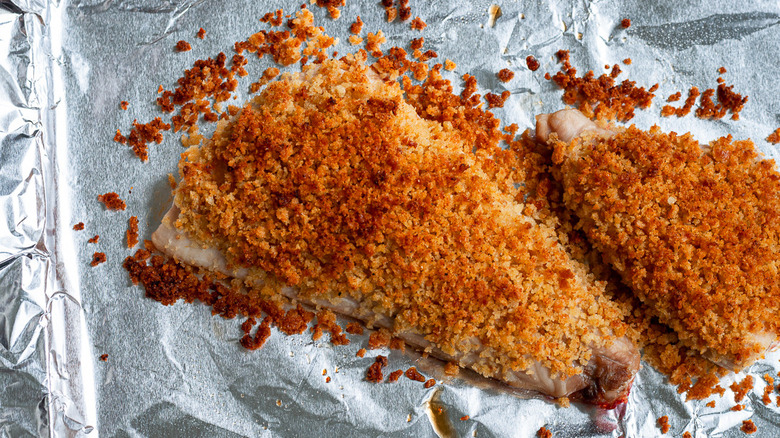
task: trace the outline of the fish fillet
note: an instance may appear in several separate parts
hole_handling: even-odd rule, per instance
[[[379,80],[360,58],[325,62],[273,82],[231,121],[221,123],[211,139],[183,154],[174,204],[153,236],[155,247],[178,260],[243,279],[247,285],[292,298],[365,321],[368,325],[387,328],[411,345],[518,388],[528,389],[555,397],[574,397],[609,407],[625,399],[639,365],[638,349],[627,340],[619,313],[581,264],[572,261],[552,231],[525,213],[525,206],[488,178],[483,170],[490,158],[476,156],[451,125],[424,120],[405,102],[398,83]]]
[[[759,159],[752,143],[723,138],[702,146],[689,135],[664,134],[655,126],[648,133],[634,128],[607,130],[597,126],[577,110],[564,110],[556,113],[537,117],[537,136],[554,147],[553,160],[564,189],[564,203],[580,218],[580,225],[593,245],[621,276],[623,280],[660,320],[674,329],[682,342],[721,366],[737,371],[751,364],[772,347],[780,332],[778,309],[780,298],[780,179],[772,161]]]

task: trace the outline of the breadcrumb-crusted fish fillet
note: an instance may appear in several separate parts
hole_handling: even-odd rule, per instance
[[[661,321],[674,329],[682,341],[721,366],[738,371],[761,357],[776,340],[780,331],[780,195],[780,177],[772,160],[760,160],[752,143],[722,138],[702,146],[689,135],[665,134],[656,126],[645,132],[635,128],[606,130],[597,126],[575,109],[537,117],[537,136],[554,147],[553,160],[564,187],[564,203],[579,216],[582,227],[592,244],[616,270],[644,303],[650,306]]]
[[[551,230],[524,213],[524,207],[483,173],[484,163],[458,135],[456,128],[421,119],[403,97],[397,82],[383,82],[370,72],[362,59],[347,61],[328,61],[272,83],[230,122],[221,123],[213,137],[199,148],[189,148],[179,165],[181,180],[175,191],[175,204],[153,236],[156,247],[179,260],[241,278],[258,293],[279,294],[336,311],[393,331],[412,345],[514,386],[538,391],[554,397],[577,397],[607,406],[624,400],[640,362],[636,348],[624,337],[625,329],[619,314],[581,265],[572,261]]]

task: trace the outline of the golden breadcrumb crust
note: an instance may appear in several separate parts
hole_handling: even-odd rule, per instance
[[[778,269],[780,234],[780,176],[775,170],[773,161],[759,160],[752,142],[721,138],[702,148],[690,135],[664,134],[656,127],[645,133],[632,126],[609,139],[579,139],[571,144],[556,143],[553,159],[559,165],[565,189],[564,200],[578,215],[589,239],[662,322],[671,326],[686,344],[713,357],[722,357],[739,369],[765,349],[756,338],[763,335],[776,336],[780,329],[777,306],[780,301],[780,276]]]
[[[466,138],[451,123],[423,120],[405,100],[397,83],[372,79],[363,59],[344,59],[305,67],[302,75],[286,75],[271,84],[229,123],[221,123],[214,137],[201,148],[190,148],[180,164],[181,182],[176,190],[176,203],[182,212],[176,225],[200,242],[220,248],[232,265],[254,268],[298,289],[300,296],[333,299],[348,295],[367,310],[394,318],[396,331],[417,331],[448,355],[478,351],[496,358],[495,363],[477,371],[491,375],[526,369],[536,360],[557,375],[577,375],[590,358],[592,348],[626,333],[618,312],[601,294],[604,286],[592,283],[582,267],[570,259],[551,229],[526,215],[519,190],[495,182],[496,166],[489,155],[471,152],[480,139]]]

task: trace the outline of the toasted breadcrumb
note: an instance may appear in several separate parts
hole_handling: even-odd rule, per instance
[[[752,420],[748,419],[743,421],[740,430],[746,434],[752,434],[756,432],[758,430]]]
[[[419,17],[415,17],[410,24],[411,29],[421,31],[427,27],[427,24]]]
[[[179,52],[183,52],[190,51],[191,49],[191,45],[187,41],[181,40],[177,42],[175,46],[175,50]]]
[[[552,438],[553,436],[552,432],[545,427],[543,426],[537,431],[536,436],[539,438]]]
[[[120,104],[120,108],[123,110],[127,110],[129,106],[129,102],[125,101],[121,101]]]
[[[622,61],[625,65],[630,65],[632,64],[632,60],[631,58],[627,58]]]
[[[353,22],[350,26],[350,32],[355,35],[358,35],[361,31],[363,27],[363,22],[359,14],[356,18],[355,22]]]
[[[425,382],[425,380],[424,376],[417,371],[416,367],[410,367],[405,373],[406,377],[412,380],[420,382]]]
[[[736,402],[740,402],[745,396],[753,387],[754,383],[754,379],[751,375],[747,375],[742,381],[738,383],[736,382],[732,383],[729,388],[734,392],[734,397]]]
[[[618,84],[615,80],[620,73],[620,69],[617,64],[613,65],[612,70],[609,74],[603,74],[597,78],[591,70],[583,76],[578,78],[576,69],[571,66],[568,51],[562,50],[555,53],[562,64],[561,71],[551,76],[551,80],[557,85],[564,90],[563,100],[566,104],[573,105],[577,104],[579,109],[589,117],[600,119],[626,121],[634,117],[634,108],[646,109],[651,105],[655,90],[659,87],[657,83],[647,90],[643,87],[636,87],[635,82],[626,80]]]
[[[621,27],[625,29],[629,28],[631,25],[631,20],[627,18],[621,20]]]
[[[514,72],[506,68],[504,68],[497,73],[497,76],[500,81],[505,83],[508,82],[514,78]]]
[[[526,57],[526,65],[530,71],[536,71],[540,67],[540,63],[534,56],[530,55]],[[545,79],[549,80],[550,78],[549,77],[545,77]]]
[[[717,403],[713,400],[706,404],[707,407],[711,408],[715,408],[716,404]]]
[[[98,243],[100,236],[98,235],[96,235],[89,239],[88,238],[88,243],[90,243],[94,244]]]
[[[104,204],[107,209],[115,211],[120,210],[125,210],[126,206],[125,202],[121,199],[117,193],[113,192],[110,192],[102,195],[98,195],[97,199]]]
[[[83,222],[79,222],[73,226],[73,230],[78,231],[80,231],[85,229],[85,225]]]
[[[101,361],[106,362],[108,361],[109,354],[101,354],[100,359]]]
[[[358,45],[362,43],[364,39],[355,35],[352,35],[348,37],[348,41],[349,41],[351,45]]]
[[[346,332],[351,334],[362,335],[364,331],[363,326],[359,323],[355,322],[351,322],[347,324],[346,328]]]
[[[682,438],[693,438],[691,433],[687,431],[683,433]]]
[[[774,144],[780,144],[780,128],[778,128],[771,134],[766,138],[766,141],[771,143]]]
[[[204,30],[201,26],[198,31],[196,35],[198,38],[202,40],[205,39],[206,33],[205,28]]]
[[[444,69],[448,71],[452,71],[456,69],[457,65],[457,64],[449,59],[446,59],[444,65]]]
[[[126,232],[126,242],[128,248],[132,248],[136,246],[139,242],[138,227],[139,221],[137,216],[131,216],[128,221],[128,228]]]
[[[462,421],[466,421],[470,419],[469,415],[465,415],[465,416],[460,417],[461,422]]]
[[[367,352],[365,348],[361,348],[356,352],[356,356],[361,358],[365,356],[366,352]]]
[[[429,388],[433,387],[436,383],[435,379],[431,378],[432,379],[428,379],[424,384],[424,388],[428,389]]]
[[[397,370],[392,372],[388,375],[387,381],[388,383],[392,383],[397,382],[398,379],[403,375],[403,371],[401,370]]]
[[[670,430],[669,417],[665,415],[660,417],[657,420],[657,424],[662,434],[666,434]]]
[[[95,252],[90,263],[91,266],[94,267],[100,264],[105,262],[107,260],[106,255],[105,253],[99,252]]]
[[[387,7],[386,9],[385,7],[386,17],[386,22],[393,22],[396,18],[398,15],[398,9],[394,7]]]

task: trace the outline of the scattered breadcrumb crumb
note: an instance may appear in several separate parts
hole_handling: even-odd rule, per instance
[[[447,362],[444,367],[444,371],[445,375],[450,376],[454,376],[458,375],[460,370],[460,366],[457,364],[453,362]]]
[[[116,211],[117,210],[125,210],[126,206],[125,202],[121,199],[117,193],[113,192],[109,192],[98,196],[98,200],[104,204],[107,209]]]
[[[722,66],[718,68],[718,73],[721,74],[725,74],[727,71],[725,67]]]
[[[766,139],[769,143],[776,144],[780,144],[780,128],[777,128],[774,132],[769,135]]]
[[[684,431],[682,438],[693,438],[691,433],[687,431],[685,433]]]
[[[626,18],[621,21],[621,27],[623,27],[625,29],[629,28],[631,25],[632,24],[630,19]]]
[[[552,432],[545,427],[543,425],[537,432],[536,434],[538,438],[552,438],[553,436]]]
[[[500,81],[505,83],[511,81],[509,80],[513,79],[515,74],[510,70],[506,68],[504,68],[497,73],[497,76]]]
[[[138,244],[139,240],[139,229],[138,227],[139,221],[137,216],[131,216],[128,221],[128,228],[126,232],[126,243],[128,248],[133,248]]]
[[[420,382],[425,382],[425,380],[424,376],[417,371],[416,367],[410,367],[405,373],[406,377],[412,380]]]
[[[460,417],[461,422],[462,421],[466,421],[470,419],[469,415],[467,415]]]
[[[403,371],[399,369],[399,370],[394,371],[389,374],[387,380],[390,383],[397,382],[401,375],[403,375]]]
[[[331,381],[331,377],[329,376],[327,376],[325,380],[326,383],[330,383]]]
[[[431,378],[432,379],[428,379],[424,384],[424,388],[428,389],[429,388],[433,387],[436,383],[435,379]]]
[[[120,104],[120,108],[123,110],[127,110],[129,105],[129,102],[125,101],[121,101]]]
[[[359,34],[361,31],[363,27],[363,22],[359,14],[356,18],[355,22],[353,22],[350,26],[350,32],[355,35]]]
[[[758,430],[752,420],[748,419],[748,420],[743,421],[742,425],[739,429],[746,434],[752,434],[756,432]]]
[[[681,96],[681,92],[677,92],[671,95],[667,98],[667,102],[675,102],[680,100]]]
[[[716,404],[717,403],[713,400],[706,404],[707,407],[711,408],[715,408]]]
[[[100,360],[104,362],[107,362],[109,355],[107,354],[103,354],[100,356]]]
[[[734,382],[729,387],[734,393],[734,397],[736,402],[740,402],[745,396],[753,387],[754,383],[754,379],[751,375],[747,375],[740,383]]]
[[[385,329],[381,329],[371,333],[369,337],[368,348],[371,350],[387,347],[390,343],[391,339],[390,333]]]
[[[457,66],[455,62],[451,61],[450,59],[446,59],[444,65],[444,69],[448,71],[452,71],[455,70],[456,66]],[[780,129],[777,130],[780,131]]]
[[[83,222],[79,222],[73,226],[73,230],[78,231],[80,231],[85,229],[85,225]]]
[[[387,364],[387,357],[380,355],[375,358],[375,362],[371,365],[367,371],[366,376],[366,380],[375,383],[380,383],[383,379],[383,374],[382,370]]]
[[[206,31],[201,27],[198,31],[196,35],[199,39],[203,40],[204,39],[206,35]]]
[[[738,404],[730,408],[730,411],[733,411],[738,412],[744,410],[745,406],[741,404]]]
[[[657,419],[657,424],[659,428],[663,434],[665,434],[670,430],[669,417],[665,415]]]
[[[94,244],[98,243],[100,236],[98,235],[96,235],[89,239],[88,238],[88,243],[92,243]]]
[[[419,17],[415,17],[410,24],[411,29],[421,31],[427,27],[427,24]]]
[[[348,37],[348,39],[351,45],[358,45],[362,43],[363,42],[363,38],[355,35],[352,35]]]
[[[362,335],[364,331],[362,324],[361,324],[357,322],[351,322],[346,325],[345,331],[350,334]]]
[[[361,358],[365,356],[366,352],[367,352],[365,348],[361,348],[356,352],[356,356]]]
[[[535,71],[540,67],[540,63],[534,56],[530,55],[526,57],[526,64],[530,71]],[[549,78],[545,78],[548,79],[549,81]]]
[[[390,23],[394,21],[398,15],[398,9],[394,7],[387,7],[386,9],[385,7],[386,17],[386,22]]]
[[[175,50],[179,52],[185,52],[191,50],[191,44],[184,40],[179,40],[175,46]]]
[[[622,61],[625,65],[630,65],[632,64],[632,60],[631,58],[627,58]]]
[[[89,264],[93,267],[105,262],[107,260],[106,255],[105,253],[99,252],[95,252],[93,255],[92,260]]]

